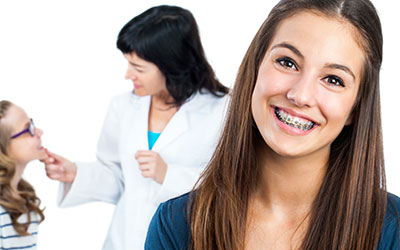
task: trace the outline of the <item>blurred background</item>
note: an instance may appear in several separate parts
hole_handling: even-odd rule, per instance
[[[198,1],[116,0],[112,1],[100,0],[71,0],[67,1],[23,0],[1,0],[0,5],[0,100],[7,99],[22,107],[34,120],[36,125],[44,131],[42,138],[44,146],[72,160],[87,161],[94,160],[97,141],[109,102],[113,96],[132,89],[132,82],[123,80],[127,63],[115,45],[117,36],[123,25],[136,15],[153,6],[163,4],[176,5],[189,9],[196,18],[207,57],[214,68],[219,79],[227,86],[232,87],[240,63],[253,37],[277,0],[261,1]],[[25,177],[35,188],[45,207],[46,220],[41,224],[38,245],[40,250],[101,249],[111,219],[114,206],[103,203],[92,203],[65,209],[58,208],[56,204],[58,183],[47,178],[43,166],[40,162],[32,162],[25,171]],[[400,166],[397,158],[400,136],[396,131],[399,124],[399,103],[400,81],[397,77],[400,39],[397,20],[400,9],[400,2],[373,0],[381,18],[384,38],[384,60],[381,73],[381,87],[384,145],[388,190],[400,196]]]

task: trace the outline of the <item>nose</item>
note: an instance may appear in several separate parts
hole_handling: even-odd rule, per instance
[[[129,68],[131,67],[129,65],[128,67],[125,74],[125,79],[128,80],[134,80],[136,79],[136,75],[133,69]]]
[[[41,129],[37,128],[35,128],[35,135],[39,137],[41,137],[43,133],[43,131]]]
[[[303,74],[299,79],[291,85],[286,95],[289,101],[297,106],[302,107],[310,107],[314,105],[315,105],[316,101],[316,89],[317,85],[315,79],[317,79],[310,74]]]

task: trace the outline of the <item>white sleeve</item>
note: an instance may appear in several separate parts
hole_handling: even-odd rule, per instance
[[[155,196],[154,203],[158,204],[185,193],[191,191],[194,185],[199,178],[200,174],[205,168],[200,166],[198,167],[192,167],[184,166],[173,164],[169,164],[163,184],[159,184],[155,182],[152,183],[158,186]]]
[[[92,201],[102,201],[115,204],[119,199],[124,188],[124,180],[121,168],[119,153],[119,127],[120,121],[119,117],[120,107],[118,107],[116,100],[113,100],[110,105],[106,116],[98,143],[97,154],[97,161],[90,163],[77,163],[77,174],[73,183],[61,183],[59,191],[58,202],[59,206],[66,207],[80,204]]]

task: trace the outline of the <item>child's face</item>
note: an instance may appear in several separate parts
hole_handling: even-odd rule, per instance
[[[12,159],[20,166],[24,166],[31,161],[45,157],[45,151],[42,146],[41,137],[43,131],[35,127],[34,132],[34,137],[29,133],[24,133],[17,137],[11,140],[7,150],[7,155]],[[7,114],[3,121],[12,128],[12,135],[15,135],[29,127],[30,123],[30,119],[27,115],[24,110],[17,106],[12,105],[7,112]]]
[[[257,126],[267,145],[278,155],[292,157],[306,156],[317,153],[321,157],[326,158],[329,154],[331,144],[341,131],[345,125],[351,123],[351,112],[359,89],[361,72],[364,58],[364,53],[356,41],[353,27],[346,22],[308,12],[301,12],[285,20],[279,25],[275,36],[272,41],[260,66],[256,83],[252,98],[252,113]]]

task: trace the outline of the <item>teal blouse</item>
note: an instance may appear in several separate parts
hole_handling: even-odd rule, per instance
[[[149,131],[148,132],[148,139],[149,149],[150,151],[153,147],[155,143],[159,137],[161,133],[156,133]]]
[[[187,250],[190,242],[190,228],[187,220],[188,212],[187,207],[189,203],[188,199],[190,199],[188,194],[186,194],[181,196],[160,204],[160,205],[152,220],[148,230],[146,242],[145,246],[145,250]],[[399,228],[400,198],[392,194],[388,193],[388,198],[387,209],[384,223],[379,242],[375,250],[400,250],[400,232]]]

